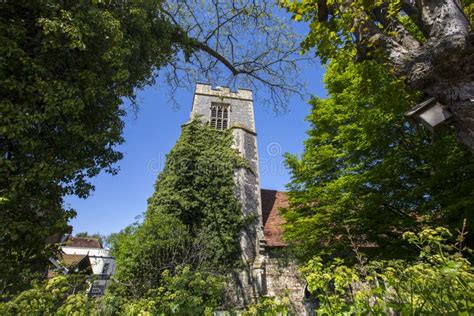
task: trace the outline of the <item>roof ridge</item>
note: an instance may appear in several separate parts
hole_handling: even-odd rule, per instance
[[[273,191],[283,193],[289,193],[289,191],[283,191],[276,189],[272,189],[260,188],[260,190],[271,191]]]

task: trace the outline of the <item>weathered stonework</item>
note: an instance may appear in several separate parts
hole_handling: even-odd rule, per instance
[[[266,295],[272,297],[288,297],[291,303],[291,312],[292,312],[298,315],[305,315],[306,311],[304,307],[304,294],[305,282],[299,277],[298,270],[298,265],[293,261],[286,261],[268,254],[265,259],[265,279]]]
[[[197,83],[191,113],[191,119],[199,118],[206,122],[211,122],[211,107],[213,103],[225,104],[229,109],[228,128],[232,130],[234,138],[234,146],[247,161],[252,171],[241,169],[235,171],[234,176],[236,186],[235,193],[241,204],[243,214],[251,220],[249,225],[242,231],[240,243],[242,252],[242,257],[245,267],[241,272],[235,272],[234,281],[229,287],[228,291],[232,299],[231,305],[236,308],[241,308],[255,301],[260,296],[289,296],[293,304],[294,311],[299,315],[304,315],[303,299],[304,285],[298,277],[296,265],[292,262],[282,266],[280,261],[274,258],[266,245],[263,226],[262,200],[260,186],[258,153],[253,104],[253,98],[252,91],[241,89],[235,92],[226,87],[219,87],[213,88],[209,85]]]
[[[231,92],[226,86],[213,89],[210,85],[197,84],[191,114],[191,118],[201,117],[205,121],[210,121],[210,107],[213,102],[228,104],[230,108],[229,119],[229,126],[234,136],[234,146],[247,161],[252,171],[240,169],[235,172],[236,194],[242,206],[242,210],[245,216],[255,218],[255,224],[248,227],[242,234],[242,238],[241,242],[244,261],[250,263],[256,259],[258,252],[258,240],[263,239],[259,177],[257,143],[253,107],[253,100],[252,91],[248,90],[240,90],[236,92]]]

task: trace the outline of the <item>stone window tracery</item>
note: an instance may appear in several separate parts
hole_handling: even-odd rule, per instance
[[[220,130],[224,130],[228,128],[229,124],[229,114],[230,108],[229,104],[217,103],[211,103],[211,111],[210,126],[216,129]]]

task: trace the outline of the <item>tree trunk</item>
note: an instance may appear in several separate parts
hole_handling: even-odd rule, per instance
[[[457,135],[458,141],[466,145],[474,154],[474,102],[461,102],[451,107],[451,111],[453,114],[455,121],[455,126],[457,131]],[[472,82],[471,87],[472,89]]]
[[[464,143],[474,154],[474,34],[471,30],[469,22],[457,0],[418,0],[416,1],[404,1],[404,10],[412,19],[426,37],[426,41],[419,46],[413,45],[407,46],[403,41],[403,34],[398,38],[392,38],[378,34],[373,40],[377,41],[392,62],[396,73],[399,77],[406,78],[406,82],[410,87],[421,91],[428,97],[434,97],[452,112],[459,142]]]
[[[427,50],[427,58],[418,63],[414,64],[410,72],[407,82],[411,87],[422,90],[427,96],[434,97],[448,108],[453,115],[458,141],[466,145],[474,154],[474,53],[473,44],[474,34],[470,34],[462,39],[444,39],[439,42],[437,47],[431,48]],[[423,71],[426,76],[417,76]]]
[[[426,94],[436,98],[450,110],[453,115],[458,141],[467,146],[474,154],[474,51],[474,47],[473,43],[474,35],[472,32],[466,38],[465,46],[459,47],[457,52],[453,52],[448,49],[446,54],[441,54],[438,61],[433,62],[433,71],[432,80],[426,80],[427,84],[421,90]]]

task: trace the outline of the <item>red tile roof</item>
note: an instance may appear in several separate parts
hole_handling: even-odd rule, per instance
[[[65,243],[65,246],[83,248],[102,248],[102,246],[99,240],[99,239],[94,238],[82,237],[72,237],[71,235]]]
[[[286,246],[286,244],[282,239],[282,229],[281,225],[285,223],[285,221],[281,215],[279,211],[280,208],[284,208],[288,206],[288,199],[285,192],[281,192],[274,190],[261,189],[262,208],[262,212],[264,231],[265,240],[267,246],[272,247],[279,247]]]

